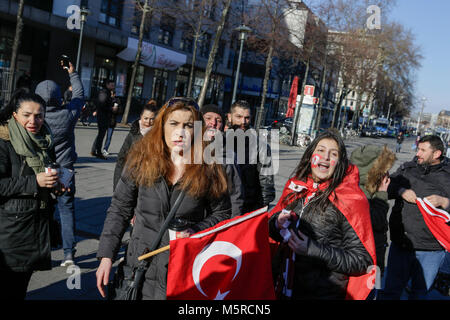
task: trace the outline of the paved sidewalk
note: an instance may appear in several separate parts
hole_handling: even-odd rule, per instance
[[[97,300],[102,299],[97,290],[95,274],[98,263],[96,256],[99,236],[102,230],[107,210],[111,201],[113,174],[117,154],[128,132],[128,128],[115,128],[110,149],[111,154],[106,161],[95,158],[90,155],[91,146],[97,132],[96,124],[87,127],[79,125],[76,129],[76,145],[79,158],[75,166],[76,174],[76,230],[77,250],[75,261],[79,269],[63,267],[59,266],[63,257],[62,249],[52,251],[53,270],[47,271],[39,271],[34,273],[29,284],[27,296],[27,300]],[[279,171],[275,178],[275,184],[277,193],[276,199],[271,205],[275,205],[287,180],[298,163],[304,150],[294,147],[280,145],[279,156]],[[349,155],[353,149],[361,145],[373,143],[382,145],[386,143],[391,149],[395,151],[395,139],[354,138],[346,141]],[[402,153],[397,154],[398,160],[391,172],[395,171],[401,163],[411,159],[414,154],[411,148],[412,139],[408,139],[404,142]],[[77,279],[77,271],[82,272]],[[123,240],[127,241],[127,234]]]

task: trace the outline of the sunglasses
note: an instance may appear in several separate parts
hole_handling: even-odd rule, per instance
[[[189,106],[191,106],[195,108],[198,112],[200,109],[200,108],[196,102],[193,99],[181,97],[173,97],[175,98],[171,98],[168,102],[168,107],[173,106],[175,103],[180,102],[181,102]]]

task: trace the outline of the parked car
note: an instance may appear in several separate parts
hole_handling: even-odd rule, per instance
[[[378,130],[374,127],[364,127],[361,131],[361,136],[364,137],[379,137],[379,135]]]
[[[291,117],[287,118],[286,118],[278,120],[274,120],[271,125],[272,129],[278,129],[280,130],[280,134],[291,134],[292,130],[292,128],[293,118]]]

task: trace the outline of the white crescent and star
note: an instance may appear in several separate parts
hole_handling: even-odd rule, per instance
[[[232,258],[236,261],[236,270],[234,275],[232,281],[235,279],[238,274],[241,267],[242,261],[242,252],[240,248],[233,244],[229,242],[223,241],[215,241],[210,244],[204,247],[200,253],[196,257],[193,264],[192,275],[195,284],[198,290],[206,297],[208,296],[201,287],[200,282],[200,274],[203,266],[208,260],[214,256],[219,255],[224,255],[228,256]],[[222,293],[219,290],[214,300],[223,300],[230,291]]]

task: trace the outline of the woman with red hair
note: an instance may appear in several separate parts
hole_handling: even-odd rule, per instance
[[[143,138],[134,144],[128,156],[123,173],[115,189],[100,240],[97,256],[101,260],[97,273],[97,286],[102,296],[105,297],[104,287],[108,282],[110,270],[120,248],[122,238],[134,213],[137,215],[125,260],[127,265],[133,268],[138,265],[138,257],[144,254],[151,246],[172,206],[182,191],[185,195],[175,215],[175,219],[182,219],[190,226],[184,234],[186,236],[212,226],[223,220],[230,218],[231,206],[227,186],[227,179],[221,164],[207,164],[203,161],[193,161],[203,156],[204,143],[202,138],[206,128],[196,102],[185,98],[172,98],[160,110],[152,128]],[[146,272],[140,295],[142,299],[166,299],[167,268],[169,253],[167,251],[154,256]],[[169,244],[168,232],[164,232],[159,248]],[[201,132],[194,134],[194,124],[197,121],[201,122]]]

